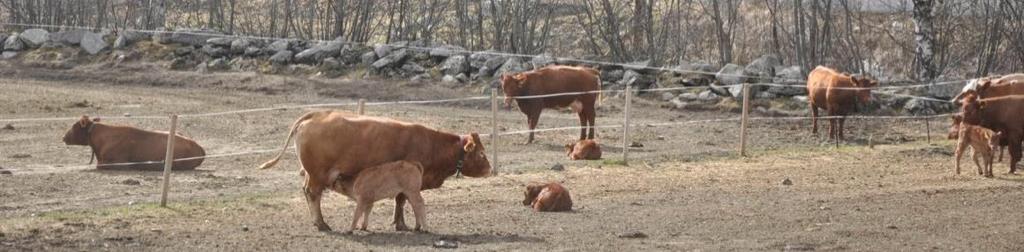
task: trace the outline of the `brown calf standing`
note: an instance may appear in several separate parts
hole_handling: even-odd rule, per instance
[[[952,122],[948,132],[947,139],[952,140],[958,140],[960,132],[960,127],[962,120],[962,115],[952,115]],[[999,141],[996,145],[992,146],[993,152],[998,154],[998,157],[995,162],[1002,162],[1006,147],[1008,143],[1004,138],[1000,137]]]
[[[1001,137],[1001,133],[996,133],[989,129],[975,125],[965,124],[961,124],[958,136],[959,139],[955,153],[956,174],[960,175],[960,160],[966,147],[970,146],[972,150],[972,157],[978,169],[978,174],[988,177],[993,177],[992,171],[993,151],[999,144]],[[979,163],[979,154],[984,160],[984,165]]]
[[[538,212],[547,211],[545,212],[571,211],[572,205],[572,200],[568,190],[559,183],[555,182],[551,182],[549,183],[532,183],[528,185],[525,192],[525,197],[523,204],[531,207],[534,211]]]
[[[374,203],[382,199],[393,198],[400,194],[404,194],[407,198],[413,209],[416,221],[414,230],[419,231],[425,228],[425,204],[420,192],[422,181],[423,167],[419,162],[395,161],[362,170],[355,177],[340,177],[335,181],[333,189],[357,202],[349,234],[356,229],[358,224],[360,230],[367,230],[370,214]]]
[[[589,139],[581,140],[574,143],[566,144],[565,146],[567,154],[571,160],[597,160],[601,159],[602,153],[600,148],[596,141]]]

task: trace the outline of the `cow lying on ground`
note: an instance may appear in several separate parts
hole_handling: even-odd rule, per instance
[[[79,121],[73,124],[63,137],[63,142],[68,145],[77,145],[90,146],[97,161],[97,169],[162,170],[164,166],[163,161],[166,156],[168,132],[159,132],[140,129],[129,126],[108,125],[97,120],[91,120],[86,116],[82,116]],[[176,134],[174,148],[174,159],[195,158],[187,160],[173,161],[172,170],[191,170],[201,165],[206,154],[203,148],[191,139]],[[124,163],[138,163],[140,162],[153,162],[142,164],[121,164]]]
[[[275,158],[263,164],[260,169],[272,168],[280,159],[292,138],[296,138],[296,151],[301,164],[306,173],[304,192],[314,224],[320,231],[329,231],[330,227],[323,220],[320,201],[323,191],[334,183],[338,177],[354,177],[365,169],[390,162],[404,160],[419,163],[423,166],[421,191],[440,187],[446,178],[460,172],[470,177],[484,177],[490,175],[491,167],[484,153],[484,148],[477,133],[461,136],[443,132],[420,125],[383,118],[358,115],[339,111],[319,111],[305,114],[293,123],[282,150]],[[395,197],[395,226],[397,230],[408,230],[403,218],[403,207],[408,195],[400,194]]]
[[[355,230],[361,219],[360,230],[366,231],[369,222],[369,218],[374,202],[387,198],[393,198],[400,194],[405,195],[413,209],[416,222],[414,230],[419,231],[425,229],[425,204],[420,192],[422,185],[423,168],[419,163],[406,161],[396,161],[364,169],[353,177],[340,177],[336,180],[332,189],[354,200],[356,205],[351,226],[349,233]]]
[[[960,130],[960,125],[962,122],[962,115],[953,115],[951,118],[952,123],[948,132],[947,139],[952,140],[956,140],[959,138]],[[1008,144],[1004,138],[1000,137],[999,140],[995,146],[992,146],[992,150],[994,154],[998,154],[997,162],[1002,162],[1004,153],[1006,148],[1003,148],[1008,145]]]
[[[602,153],[600,148],[596,141],[589,139],[585,139],[583,140],[579,140],[573,143],[567,144],[566,143],[565,147],[567,154],[571,160],[597,160],[601,159]]]
[[[966,124],[977,125],[997,131],[1002,133],[1003,138],[1009,145],[1010,160],[1009,165],[1009,173],[1016,173],[1016,164],[1021,160],[1021,141],[1024,136],[1024,117],[1021,116],[1021,111],[1024,111],[1024,96],[1014,95],[983,99],[979,99],[975,94],[966,94],[962,100],[962,108],[963,122]]]
[[[536,128],[542,110],[546,108],[563,108],[569,106],[576,112],[580,120],[581,132],[580,139],[593,139],[595,135],[595,120],[596,116],[595,103],[599,99],[600,83],[600,73],[593,68],[564,66],[549,66],[535,70],[511,75],[503,75],[501,79],[501,85],[506,97],[504,101],[506,108],[510,108],[513,98],[521,111],[527,116],[530,131],[527,143],[532,143],[534,139],[534,132],[531,132]],[[572,92],[589,92],[589,93],[565,95],[537,98],[517,98],[515,97],[567,93]]]
[[[1001,134],[986,128],[974,125],[966,124],[962,124],[958,136],[958,143],[955,152],[955,158],[956,174],[960,175],[960,162],[963,152],[969,145],[972,150],[972,157],[978,169],[978,174],[988,177],[992,177],[992,166],[994,153],[993,151],[999,144],[1001,138]],[[979,155],[983,159],[984,163],[979,163]]]
[[[526,186],[525,197],[523,204],[529,206],[536,212],[546,212],[571,211],[572,205],[572,200],[568,190],[559,183],[555,182],[548,183],[532,183]]]
[[[840,73],[833,69],[822,66],[818,66],[809,74],[807,82],[808,99],[812,116],[812,133],[817,134],[818,127],[817,123],[818,109],[824,109],[829,117],[839,117],[829,119],[829,138],[843,140],[843,133],[845,121],[845,117],[856,109],[857,103],[866,103],[870,100],[871,89],[879,83],[870,77]]]

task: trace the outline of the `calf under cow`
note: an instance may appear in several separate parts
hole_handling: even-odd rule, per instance
[[[485,177],[490,175],[491,167],[478,134],[458,135],[443,132],[421,125],[383,118],[359,115],[340,111],[319,111],[305,114],[293,123],[280,153],[274,158],[260,166],[261,170],[273,167],[286,151],[290,141],[294,137],[299,161],[306,174],[304,192],[314,224],[320,231],[328,231],[332,229],[324,222],[321,210],[321,197],[324,189],[338,189],[333,187],[339,177],[354,177],[368,168],[391,162],[403,160],[422,164],[422,182],[420,190],[439,188],[447,178],[458,173],[471,177]],[[408,196],[403,193],[395,196],[395,226],[397,230],[408,230],[403,218],[403,207]]]

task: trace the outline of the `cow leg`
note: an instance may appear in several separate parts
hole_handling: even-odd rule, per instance
[[[408,192],[408,199],[413,209],[416,221],[414,231],[422,231],[426,229],[425,215],[426,213],[424,200],[419,192]]]
[[[1010,141],[1009,150],[1010,154],[1010,158],[1009,167],[1010,165],[1009,174],[1016,174],[1016,165],[1021,159],[1021,137],[1020,133],[1012,133],[1008,135]]]
[[[845,140],[844,130],[845,126],[845,122],[846,118],[845,116],[842,117],[837,119],[838,123],[838,127],[837,132],[838,140],[841,141]]]
[[[363,217],[364,212],[363,207],[364,209],[364,203],[361,201],[357,200],[357,204],[354,210],[354,212],[352,222],[349,231],[345,233],[351,233],[355,231],[357,229],[359,222]],[[367,220],[362,220],[365,221]]]
[[[1003,160],[1003,155],[1006,148],[1004,146],[1000,145],[998,145],[995,151],[997,151],[999,155],[998,160],[998,162],[1002,162]]]
[[[595,138],[596,130],[596,122],[595,124],[596,116],[596,112],[595,107],[592,105],[587,108],[584,109],[586,117],[587,118],[589,131],[588,135],[588,139],[593,139]]]
[[[404,205],[407,198],[405,194],[400,194],[395,197],[396,200],[394,216],[394,220],[393,225],[394,223],[396,231],[405,231],[409,230],[408,226],[404,223]]]
[[[835,127],[837,123],[837,119],[833,118],[830,118],[829,121],[829,138],[830,140],[835,139],[836,135],[836,131]]]
[[[958,175],[960,174],[960,162],[963,152],[964,151],[967,144],[967,142],[964,137],[960,136],[955,151],[955,174]]]
[[[817,137],[818,131],[818,112],[817,108],[812,105],[810,107],[812,118],[812,134],[816,137]]]
[[[374,202],[372,201],[365,201],[367,202],[363,202],[359,203],[364,206],[363,207],[362,211],[363,211],[362,221],[360,229],[364,231],[366,231],[368,227],[369,219],[370,214],[372,210]]]
[[[587,125],[587,121],[585,113],[581,110],[577,112],[579,118],[580,126],[580,130],[581,132],[579,140],[582,140],[587,139],[587,131],[589,127]]]
[[[979,161],[979,158],[985,154],[982,153],[980,157],[979,155],[979,151],[976,149],[972,151],[972,158],[975,164],[979,175],[983,175],[983,167]]]
[[[540,114],[540,111],[531,111],[531,112],[528,116],[528,121],[529,135],[528,140],[525,144],[529,144],[533,142],[535,133],[534,131],[538,123]]]
[[[315,176],[307,176],[306,184],[303,189],[308,205],[309,210],[313,219],[313,222],[319,231],[331,231],[331,229],[324,221],[321,209],[321,200],[324,187],[321,183],[312,179]]]

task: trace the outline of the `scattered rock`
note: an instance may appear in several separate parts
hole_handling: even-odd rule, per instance
[[[279,51],[270,57],[270,61],[276,64],[283,65],[288,64],[292,59],[292,52],[288,50],[281,50],[283,51]]]
[[[409,57],[409,52],[405,49],[400,49],[391,53],[386,56],[379,59],[372,64],[371,63],[371,67],[377,70],[389,67],[401,66]]]
[[[207,40],[206,43],[210,45],[221,47],[229,48],[234,40],[233,38],[227,37],[215,37]]]
[[[898,229],[898,227],[894,225],[889,225],[885,228],[890,229]]]
[[[88,31],[84,30],[68,30],[66,31],[54,32],[49,34],[48,38],[51,42],[65,45],[70,46],[79,45],[84,35]]]
[[[8,130],[15,130],[14,126],[11,124],[7,124],[1,129]]]
[[[18,52],[10,51],[6,51],[1,54],[0,53],[0,58],[6,59],[10,59],[16,57],[18,54]]]
[[[365,53],[360,56],[360,60],[362,64],[366,65],[370,65],[372,64],[378,59],[375,52],[371,51]]]
[[[548,169],[555,171],[564,171],[565,169],[565,167],[561,164],[556,163],[551,167]]]
[[[175,43],[184,45],[201,46],[205,44],[209,39],[223,36],[223,34],[212,30],[204,29],[178,29],[173,32],[162,34],[159,43]]]
[[[241,227],[241,231],[246,232],[248,232],[250,230],[248,226],[244,225]]]
[[[134,205],[137,203],[134,201],[129,201],[127,204],[130,206]]]
[[[302,51],[295,55],[294,61],[301,63],[313,64],[317,62],[321,61],[325,58],[338,56],[344,44],[340,37],[331,41],[323,41],[308,49]]]
[[[620,84],[634,87],[640,90],[646,89],[652,86],[656,81],[654,77],[647,75],[641,73],[633,70],[626,70],[622,78],[619,82]]]
[[[446,74],[451,75],[455,75],[468,73],[470,69],[469,63],[464,55],[456,55],[447,58],[441,65],[440,69]]]
[[[240,38],[239,39],[235,39],[231,41],[230,45],[230,49],[231,53],[236,54],[242,54],[247,53],[248,50],[252,44],[252,41],[248,39]]]
[[[18,33],[14,33],[8,37],[4,43],[3,47],[5,51],[20,51],[25,49],[25,44]]]
[[[49,33],[45,30],[41,29],[28,29],[21,33],[19,36],[24,43],[29,47],[35,48],[40,46],[48,40]]]
[[[623,79],[625,72],[624,70],[620,69],[611,69],[613,70],[602,71],[601,78],[604,81],[617,82]]]
[[[210,44],[207,44],[202,47],[201,51],[205,54],[211,57],[216,58],[224,57],[228,55],[229,54],[229,50],[221,47],[214,46]]]
[[[789,178],[785,178],[782,182],[782,186],[783,185],[789,186],[794,184],[793,183]]]
[[[555,64],[556,62],[554,57],[547,53],[543,53],[536,56],[531,60],[532,67],[535,69]]]
[[[20,154],[16,154],[9,156],[10,158],[17,159],[29,158],[32,157],[30,154],[26,154],[18,153]]]
[[[260,48],[251,46],[249,47],[247,47],[244,52],[244,56],[251,57],[257,57],[261,55],[262,54],[262,50]]]
[[[650,69],[652,62],[651,60],[643,60],[645,61],[640,61],[632,62],[622,65],[624,69],[642,73],[649,73],[653,71]]]
[[[133,44],[138,41],[149,37],[148,33],[144,33],[132,31],[121,31],[118,35],[116,40],[115,40],[113,48],[116,49],[122,49]]]
[[[466,54],[466,49],[462,48],[463,47],[446,45],[445,46],[437,47],[430,50],[429,55],[434,58],[440,59],[449,58],[458,55],[462,55]]]
[[[661,95],[661,99],[664,101],[670,101],[677,96],[673,93],[671,92],[663,92]]]
[[[632,239],[639,239],[648,238],[648,235],[642,232],[634,231],[635,232],[630,232],[622,233],[618,235],[619,238]]]
[[[628,146],[630,147],[637,148],[641,148],[645,146],[641,143],[636,141],[634,141]]]
[[[320,70],[323,71],[334,71],[341,70],[342,66],[341,62],[334,58],[326,58],[321,62],[320,66]]]
[[[419,74],[423,73],[427,70],[426,69],[418,64],[410,61],[411,62],[407,62],[400,68],[407,73],[412,74]]]
[[[455,77],[450,75],[446,75],[442,77],[442,82],[447,83],[457,83],[460,81]]]
[[[229,61],[224,58],[218,58],[211,61],[207,64],[207,69],[211,71],[223,71],[230,70],[231,68]]]
[[[469,58],[469,62],[471,67],[477,69],[483,68],[488,61],[499,56],[494,54],[496,52],[492,50],[488,50],[486,51],[482,51],[471,54]]]
[[[128,185],[141,185],[141,182],[135,179],[127,179],[119,182],[121,183],[119,184]]]
[[[505,74],[513,74],[525,71],[529,68],[525,65],[521,58],[517,57],[511,57],[502,64],[501,67],[496,70],[493,77],[498,78]]]
[[[782,64],[781,60],[777,56],[771,55],[764,55],[754,60],[743,69],[749,74],[758,77],[752,77],[750,81],[755,83],[772,82],[775,75],[775,69]]]
[[[482,77],[493,76],[497,70],[503,66],[508,60],[506,57],[497,55],[491,55],[495,57],[490,58],[486,61],[483,64],[479,69],[478,74]]]
[[[443,238],[440,240],[436,241],[433,245],[434,248],[449,249],[455,249],[459,247],[459,241],[455,240],[447,240]]]
[[[289,41],[287,40],[277,40],[273,42],[266,48],[268,50],[270,54],[274,54],[278,53],[282,51],[288,51],[289,49]]]
[[[85,32],[80,42],[81,48],[85,50],[88,54],[94,55],[106,49],[108,45],[104,40],[102,35],[97,33],[89,32]]]
[[[12,171],[6,170],[4,170],[0,169],[0,175],[11,175],[13,174]]]
[[[168,68],[172,70],[183,70],[192,68],[191,64],[192,62],[182,57],[175,57],[169,64]]]

